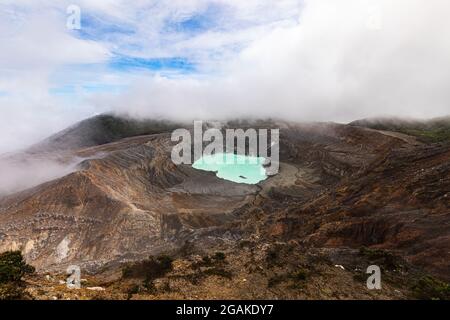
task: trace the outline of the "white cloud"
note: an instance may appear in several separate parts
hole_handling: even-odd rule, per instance
[[[32,159],[28,157],[25,159],[17,160],[5,158],[0,158],[0,166],[2,170],[2,173],[0,177],[0,196],[2,196],[36,186],[44,182],[59,178],[76,170],[77,161],[81,161],[83,159],[75,159],[69,163],[64,163],[55,159],[56,160],[42,159]]]
[[[445,68],[450,58],[450,39],[445,31],[450,29],[450,20],[446,17],[450,9],[450,2],[443,0],[428,1],[422,0],[387,0],[371,1],[349,0],[342,1],[324,0],[308,0],[297,24],[290,24],[274,28],[263,36],[253,41],[233,60],[224,62],[215,68],[222,70],[217,76],[211,75],[204,78],[189,77],[169,79],[155,77],[139,81],[133,90],[122,98],[106,102],[113,105],[121,112],[130,112],[135,115],[162,116],[168,115],[181,118],[257,116],[264,117],[280,117],[292,120],[324,120],[349,121],[357,118],[380,115],[390,115],[414,117],[431,117],[449,114],[450,93],[447,88],[450,81],[450,72]],[[372,23],[373,5],[377,5],[380,16],[375,18],[379,25]]]
[[[24,147],[31,143],[43,138],[54,131],[62,129],[69,124],[87,114],[82,105],[78,106],[80,110],[69,109],[73,106],[53,96],[48,91],[52,87],[51,78],[54,71],[63,66],[72,64],[99,63],[106,61],[109,55],[108,50],[101,44],[76,38],[66,27],[65,5],[59,8],[46,1],[32,1],[14,2],[4,1],[0,6],[0,38],[1,44],[0,59],[0,103],[1,134],[0,135],[0,153]]]
[[[185,0],[163,1],[87,0],[73,1],[80,5],[83,15],[94,16],[107,26],[126,27],[131,33],[102,34],[105,30],[98,31],[97,41],[82,39],[65,29],[66,7],[72,1],[24,0],[20,2],[4,0],[0,6],[0,36],[2,43],[0,54],[0,119],[8,119],[1,129],[0,152],[22,147],[90,114],[111,109],[140,116],[174,117],[180,119],[260,116],[280,117],[292,120],[314,120],[349,121],[357,118],[387,114],[414,117],[430,117],[448,114],[450,72],[446,69],[450,55],[449,21],[450,3],[446,0],[277,0],[226,0],[215,1]],[[93,63],[103,65],[113,53],[147,58],[164,57],[183,57],[196,64],[198,72],[166,75],[158,72],[119,72],[105,68],[69,69],[69,65]],[[80,89],[75,99],[59,98],[49,93],[49,89],[59,85],[74,85],[80,87],[85,83],[127,86],[131,84],[130,89],[119,96],[115,93],[87,94]],[[212,15],[213,26],[192,32],[175,27],[179,22],[206,14]],[[210,5],[216,6],[212,13],[207,10]]]

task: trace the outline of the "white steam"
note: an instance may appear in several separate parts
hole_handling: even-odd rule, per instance
[[[10,158],[0,159],[0,168],[1,172],[0,179],[0,196],[2,196],[27,189],[48,181],[62,177],[76,170],[76,165],[80,161],[72,161],[69,163],[63,163],[57,160],[29,158],[18,159]]]
[[[198,77],[186,76],[176,78],[154,77],[144,77],[138,80],[130,91],[118,98],[97,97],[94,101],[97,105],[113,106],[116,111],[141,117],[145,116],[184,119],[202,119],[236,117],[277,117],[299,121],[306,120],[349,121],[366,117],[385,115],[428,118],[448,114],[450,97],[450,69],[446,68],[450,62],[450,18],[450,2],[445,0],[379,0],[375,1],[347,0],[307,0],[298,23],[278,27],[259,39],[253,42],[234,59],[218,65],[220,72],[213,76]]]

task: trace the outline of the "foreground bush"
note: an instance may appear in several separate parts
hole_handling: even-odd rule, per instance
[[[26,298],[24,292],[24,288],[22,278],[25,274],[29,274],[35,272],[35,268],[27,264],[24,260],[22,255],[20,251],[8,251],[0,254],[0,300],[11,299],[22,299]]]
[[[143,282],[144,286],[147,290],[152,292],[156,290],[154,284],[154,280],[162,277],[169,272],[173,270],[173,259],[168,256],[163,255],[156,257],[150,256],[148,259],[130,264],[126,266],[122,269],[122,278],[142,278],[145,280]]]
[[[35,272],[34,267],[26,264],[20,251],[8,251],[0,254],[0,284],[11,282],[16,282],[20,281],[25,274]]]
[[[438,300],[450,300],[450,285],[446,283],[434,278],[430,276],[425,276],[420,279],[417,282],[413,287],[415,298],[427,300],[429,299]]]

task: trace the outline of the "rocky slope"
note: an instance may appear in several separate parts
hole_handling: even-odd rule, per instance
[[[188,288],[202,298],[228,297],[241,298],[403,298],[411,296],[410,287],[403,289],[405,283],[429,273],[444,280],[450,280],[450,212],[448,199],[450,188],[450,146],[446,143],[423,143],[410,136],[354,126],[326,123],[302,124],[272,121],[224,123],[224,127],[280,127],[280,173],[254,186],[237,184],[216,178],[214,174],[196,170],[187,165],[175,166],[170,159],[171,147],[170,132],[178,125],[164,122],[126,120],[110,116],[101,116],[83,122],[19,154],[11,156],[15,161],[28,161],[33,158],[50,159],[63,165],[77,163],[69,173],[21,191],[3,195],[0,199],[0,251],[19,249],[41,274],[62,272],[70,264],[80,265],[84,273],[97,274],[95,281],[109,286],[110,298],[128,297],[127,281],[115,283],[124,264],[167,253],[175,258],[176,269],[170,273],[170,284],[177,294],[160,291],[136,296],[149,297],[195,298],[181,288]],[[368,260],[359,251],[362,246],[386,250],[402,261],[402,273],[398,274],[391,268],[393,282],[384,293],[369,293],[357,278]],[[219,250],[227,254],[229,277],[209,271],[200,285],[189,280],[189,274],[210,270],[195,263],[201,257]],[[275,257],[275,265],[267,262],[271,252],[276,246],[294,253]],[[293,275],[300,267],[312,282],[298,286]],[[219,293],[218,285],[221,281],[230,284],[229,295]],[[32,280],[38,288],[46,285]],[[323,285],[325,291],[313,291]],[[281,279],[272,279],[274,274],[279,274]]]

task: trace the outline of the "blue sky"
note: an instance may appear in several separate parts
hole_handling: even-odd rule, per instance
[[[9,119],[0,125],[0,152],[33,143],[80,120],[102,112],[126,113],[138,117],[161,117],[187,120],[258,116],[263,117],[277,117],[300,121],[334,121],[345,122],[360,118],[384,115],[416,117],[430,117],[448,114],[450,73],[445,70],[450,54],[449,21],[450,2],[446,0],[275,0],[96,0],[1,0],[0,9],[0,119]],[[78,5],[81,15],[81,30],[67,29],[68,8],[70,4]]]
[[[107,10],[102,10],[91,3],[81,1],[74,3],[80,6],[81,30],[65,30],[67,35],[85,42],[99,44],[105,49],[107,57],[95,63],[70,63],[58,65],[51,72],[49,91],[51,95],[63,96],[68,95],[70,100],[75,95],[109,91],[112,95],[121,92],[136,76],[147,75],[155,75],[171,78],[185,75],[202,76],[221,72],[220,66],[223,61],[237,55],[250,42],[258,38],[263,32],[272,29],[271,24],[298,19],[300,1],[284,1],[285,10],[281,6],[277,13],[276,7],[268,1],[261,1],[252,5],[241,5],[236,1],[191,1],[186,5],[176,1],[175,6],[159,1],[144,1],[141,5],[134,8],[118,0]],[[120,78],[119,82],[104,82],[107,76],[116,79]],[[62,8],[56,7],[54,11],[67,15]],[[212,38],[211,45],[207,42]],[[296,9],[291,12],[286,9]]]
[[[0,117],[13,119],[4,125],[0,137],[0,153],[14,145],[18,146],[36,141],[77,121],[98,113],[111,111],[123,98],[130,107],[139,101],[153,101],[147,98],[136,98],[141,95],[135,91],[152,91],[154,98],[161,93],[159,86],[165,86],[168,81],[180,81],[180,93],[185,83],[197,87],[195,81],[204,81],[210,82],[226,73],[226,65],[238,57],[250,44],[275,28],[278,24],[289,23],[298,19],[302,0],[251,0],[247,1],[233,0],[174,0],[170,1],[142,0],[132,2],[124,0],[26,0],[22,1],[2,0],[0,4],[0,39],[2,46],[0,53]],[[65,27],[70,14],[67,10],[71,4],[80,8],[81,30],[72,30]],[[173,91],[173,86],[168,84],[167,90]]]

